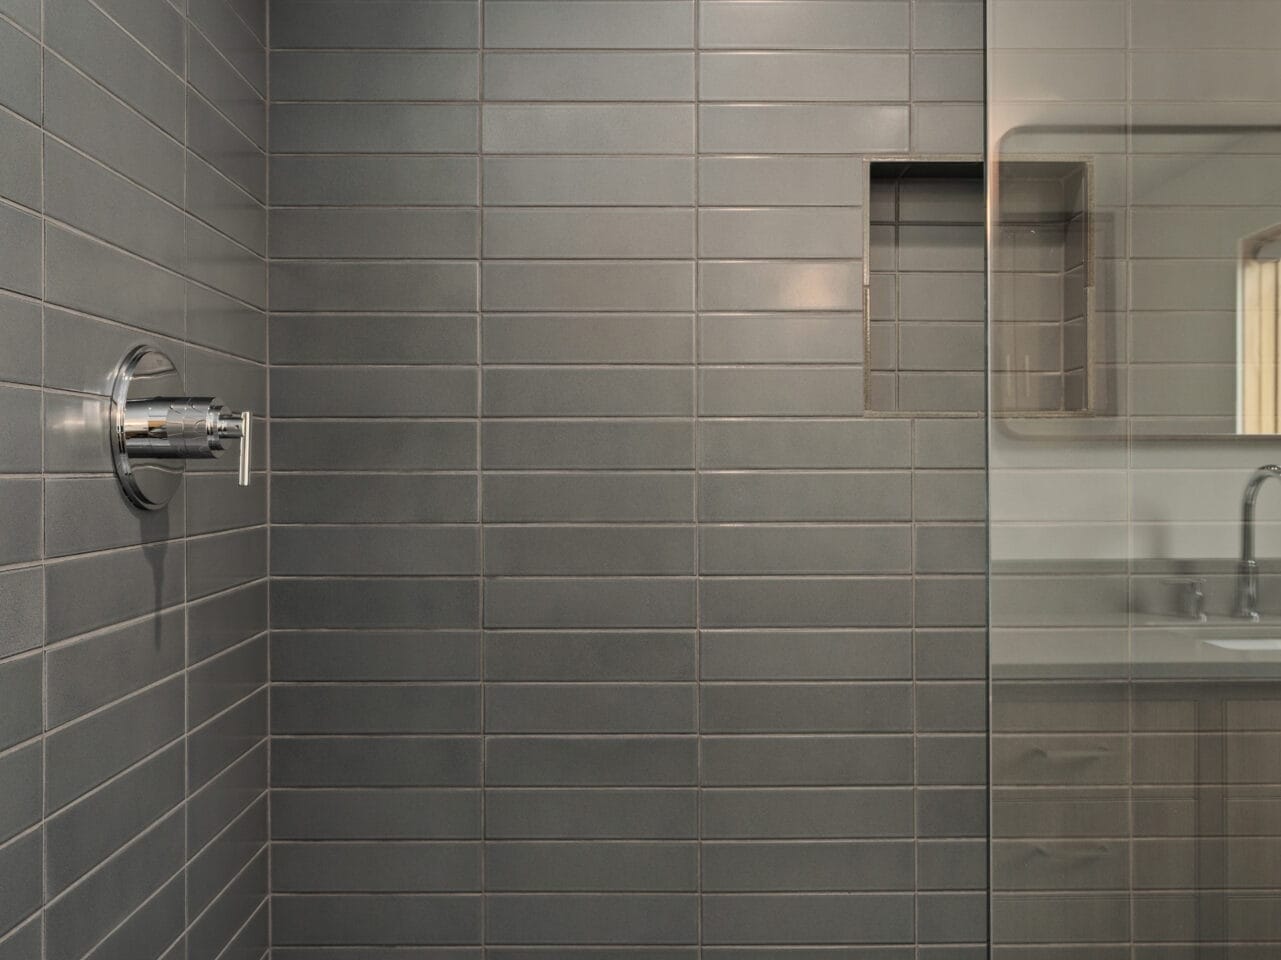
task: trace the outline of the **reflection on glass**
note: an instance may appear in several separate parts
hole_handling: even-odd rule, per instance
[[[1245,434],[1277,434],[1281,423],[1281,395],[1278,388],[1277,366],[1278,356],[1278,323],[1281,318],[1278,308],[1279,280],[1281,273],[1281,226],[1275,226],[1242,241],[1239,271],[1238,312],[1238,432]]]
[[[992,956],[997,960],[1274,960],[1281,957],[1281,484],[1261,487],[1255,517],[1259,622],[1235,615],[1244,489],[1259,466],[1281,462],[1281,332],[1281,3],[1238,0],[988,0],[989,438]],[[1085,284],[1068,289],[1078,253],[1063,239],[1081,206]],[[1067,161],[1083,165],[1087,190],[1069,188]],[[1079,316],[1085,317],[1085,344],[1070,338]],[[1081,368],[1088,384],[1083,395],[1073,384]]]

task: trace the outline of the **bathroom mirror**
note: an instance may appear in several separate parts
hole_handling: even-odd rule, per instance
[[[1091,418],[1137,439],[1272,437],[1281,433],[1281,204],[1281,184],[1274,175],[1274,155],[1281,147],[1281,130],[1271,125],[1196,123],[1036,124],[1001,126],[1023,111],[1013,104],[994,122],[989,188],[991,410],[1001,429],[1029,435],[1061,432],[1045,422],[1051,418]]]

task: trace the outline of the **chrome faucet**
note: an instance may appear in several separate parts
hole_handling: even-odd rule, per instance
[[[1255,622],[1260,620],[1258,609],[1258,565],[1255,556],[1254,531],[1254,512],[1260,486],[1270,477],[1281,479],[1281,466],[1270,464],[1257,469],[1247,484],[1243,496],[1242,507],[1241,557],[1238,563],[1236,597],[1233,616]]]

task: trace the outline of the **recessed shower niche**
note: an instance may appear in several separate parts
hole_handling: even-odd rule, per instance
[[[890,160],[867,163],[865,299],[867,369],[865,407],[870,414],[980,413],[984,408],[984,273],[985,257],[983,165],[976,162]]]

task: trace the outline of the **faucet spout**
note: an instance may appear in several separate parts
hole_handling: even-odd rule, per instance
[[[1258,468],[1251,477],[1245,488],[1242,501],[1241,555],[1238,564],[1234,617],[1257,622],[1260,618],[1258,611],[1258,565],[1255,553],[1254,522],[1255,507],[1260,487],[1269,477],[1281,479],[1281,466],[1270,464]]]

